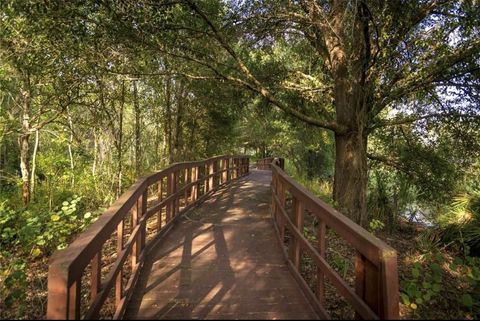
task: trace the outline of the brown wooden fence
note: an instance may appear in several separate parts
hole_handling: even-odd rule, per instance
[[[107,314],[115,319],[121,318],[131,295],[146,255],[160,237],[168,232],[174,222],[186,211],[224,185],[247,174],[249,170],[249,158],[244,156],[219,156],[202,161],[177,163],[157,173],[140,179],[134,184],[94,223],[67,248],[54,254],[50,261],[48,279],[48,296],[47,319],[95,319]]]
[[[256,168],[260,170],[270,170],[270,165],[275,159],[278,166],[283,169],[284,169],[284,158],[283,158],[267,157],[269,158],[265,158],[257,160],[256,164]]]
[[[397,266],[397,255],[395,250],[343,215],[322,201],[297,183],[284,172],[276,163],[271,165],[272,173],[272,214],[277,233],[290,269],[312,304],[322,317],[329,318],[328,314],[325,309],[325,280],[327,279],[354,309],[358,318],[369,319],[399,319],[399,296]],[[326,234],[327,226],[331,229],[352,247],[356,251],[355,272],[355,284],[353,289],[326,261]],[[316,275],[316,285],[313,292],[302,275],[302,255],[308,255],[314,262],[317,268]],[[304,233],[304,221],[306,213],[315,217],[317,221],[317,244],[311,244]],[[286,197],[287,193],[292,201],[290,211],[286,205]],[[284,247],[285,243],[289,243],[288,252]]]

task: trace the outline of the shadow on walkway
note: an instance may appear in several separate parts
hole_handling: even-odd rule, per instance
[[[314,319],[319,318],[314,312],[287,268],[275,235],[269,212],[270,193],[269,188],[271,173],[267,171],[254,171],[250,175],[217,192],[197,208],[186,214],[172,230],[165,239],[152,250],[146,261],[129,305],[125,314],[125,319]]]

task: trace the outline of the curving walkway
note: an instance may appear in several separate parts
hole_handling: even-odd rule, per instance
[[[250,175],[217,192],[200,206],[190,211],[149,254],[124,317],[126,319],[319,319],[314,311],[289,271],[276,238],[269,212],[271,171],[253,170]]]

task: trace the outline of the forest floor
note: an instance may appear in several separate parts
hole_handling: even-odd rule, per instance
[[[400,298],[400,319],[464,319],[471,320],[476,319],[475,315],[463,307],[458,300],[464,293],[468,285],[462,276],[449,268],[454,259],[455,255],[444,249],[436,247],[432,251],[443,257],[442,271],[441,290],[437,291],[428,299],[414,305],[415,309],[405,303]],[[420,284],[425,284],[430,274],[429,265],[434,264],[435,258],[425,258],[425,246],[422,239],[424,228],[415,223],[404,223],[395,231],[389,234],[385,231],[377,232],[376,236],[397,250],[398,260],[398,272],[401,293],[405,292],[404,282],[414,280],[418,285],[419,292],[425,291]],[[348,245],[336,234],[330,233],[327,248],[327,259],[342,277],[353,287],[354,283],[354,250]],[[330,286],[326,286],[326,297],[331,299],[326,303],[326,308],[334,319],[354,319],[354,312],[350,305]],[[412,278],[412,271],[415,267],[416,262],[421,263],[423,269],[418,279]],[[311,279],[311,286],[315,281]]]

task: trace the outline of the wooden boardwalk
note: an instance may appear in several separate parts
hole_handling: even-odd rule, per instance
[[[219,191],[197,208],[190,211],[148,254],[130,302],[127,307],[124,319],[319,319],[289,270],[276,237],[269,211],[271,196],[269,188],[272,172],[255,170],[247,176]]]

